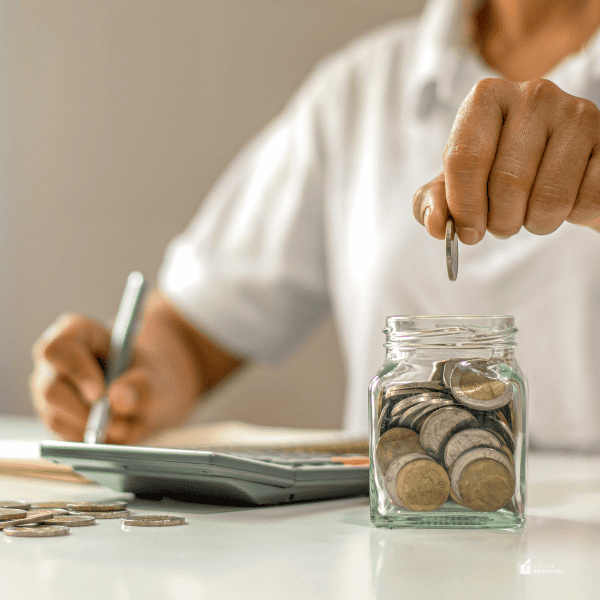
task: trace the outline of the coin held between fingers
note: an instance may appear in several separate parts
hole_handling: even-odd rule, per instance
[[[452,218],[450,217],[447,222],[446,227],[446,263],[448,275],[450,281],[456,281],[458,270],[458,238],[456,234],[454,222]]]

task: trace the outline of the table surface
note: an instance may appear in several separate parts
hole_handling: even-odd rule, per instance
[[[0,587],[2,600],[139,599],[281,600],[428,599],[537,599],[597,597],[600,586],[600,455],[528,454],[528,507],[526,524],[521,530],[419,530],[375,528],[370,524],[368,498],[358,498],[256,508],[225,507],[164,500],[156,502],[133,499],[129,507],[138,514],[169,514],[185,516],[187,524],[175,527],[123,529],[119,520],[103,520],[93,527],[72,528],[69,536],[53,538],[12,538],[0,534]],[[107,488],[4,477],[0,477],[0,497],[34,501],[117,497]],[[49,436],[35,420],[1,417],[0,439],[42,439]]]

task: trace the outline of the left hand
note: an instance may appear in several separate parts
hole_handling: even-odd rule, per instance
[[[567,94],[550,81],[542,79],[521,83],[489,78],[478,82],[461,105],[443,155],[443,172],[417,191],[413,200],[414,215],[433,237],[443,240],[448,217],[452,215],[459,239],[466,244],[478,243],[487,231],[500,238],[514,236],[523,226],[532,233],[542,235],[553,233],[564,221],[600,229],[600,112],[593,102]]]

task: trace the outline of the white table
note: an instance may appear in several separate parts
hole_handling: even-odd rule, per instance
[[[5,600],[138,599],[282,600],[451,599],[590,599],[600,596],[600,456],[556,456],[530,453],[528,514],[525,527],[518,531],[488,530],[396,530],[374,528],[369,521],[368,499],[360,498],[261,508],[241,508],[188,504],[167,500],[155,503],[135,499],[129,506],[137,512],[184,515],[189,524],[179,527],[122,529],[120,520],[105,520],[92,527],[72,528],[69,536],[54,538],[10,538],[0,534],[0,599]],[[42,500],[116,496],[105,488],[0,477],[0,496],[7,499]],[[39,438],[44,430],[33,420],[4,418],[0,420],[0,438]]]

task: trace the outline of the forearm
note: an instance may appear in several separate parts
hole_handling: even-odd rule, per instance
[[[229,354],[218,347],[185,319],[159,290],[155,288],[148,298],[140,331],[136,345],[143,352],[154,356],[163,367],[173,372],[180,385],[180,392],[184,397],[195,398],[199,397],[243,364],[242,360]]]

